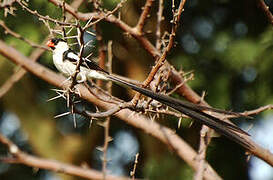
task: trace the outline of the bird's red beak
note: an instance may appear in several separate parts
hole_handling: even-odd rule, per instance
[[[55,44],[50,40],[49,40],[46,45],[49,47],[55,47]]]

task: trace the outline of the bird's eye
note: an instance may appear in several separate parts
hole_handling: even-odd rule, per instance
[[[63,41],[65,42],[66,41],[59,38],[53,38],[52,40],[51,38],[51,42],[55,45],[59,44],[58,43],[58,42]]]
[[[52,41],[56,46],[57,42],[57,39],[52,39]]]

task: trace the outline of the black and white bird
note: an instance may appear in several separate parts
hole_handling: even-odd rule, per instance
[[[90,60],[84,59],[77,77],[78,82],[82,82],[88,79],[94,79],[110,80],[120,85],[126,86],[161,103],[174,109],[192,118],[200,123],[205,125],[215,130],[219,133],[241,145],[246,149],[250,149],[251,145],[242,137],[245,135],[249,136],[249,134],[238,127],[229,123],[228,123],[208,114],[203,111],[212,111],[220,113],[242,116],[238,113],[236,113],[207,107],[176,99],[163,94],[156,93],[152,91],[145,88],[140,87],[134,84],[130,83],[110,74],[106,71],[99,67],[94,61]],[[47,42],[47,46],[53,50],[53,60],[54,64],[59,71],[67,77],[71,76],[75,72],[77,63],[79,59],[79,57],[74,51],[70,49],[66,41],[62,39],[58,38],[53,38]]]
[[[47,42],[47,46],[53,49],[53,62],[56,68],[63,74],[67,77],[71,76],[75,71],[76,69],[77,62],[79,61],[79,57],[74,51],[70,49],[67,43],[67,42],[62,39],[58,38],[53,38],[55,39],[52,39]],[[101,79],[103,80],[107,80],[106,76],[101,73],[109,74],[101,68],[94,62],[90,60],[86,59],[85,58],[80,68],[80,72],[78,73],[77,78],[78,82],[83,82],[90,78]]]

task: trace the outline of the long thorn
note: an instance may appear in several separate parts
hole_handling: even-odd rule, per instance
[[[65,116],[70,114],[72,112],[67,112],[54,116],[54,118],[57,118]]]

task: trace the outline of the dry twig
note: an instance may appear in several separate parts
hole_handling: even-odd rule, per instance
[[[138,152],[135,156],[135,159],[133,169],[130,173],[130,175],[132,178],[132,180],[135,180],[135,174],[138,161],[139,154]]]
[[[157,14],[157,21],[156,36],[157,37],[156,44],[156,48],[159,52],[160,51],[161,45],[161,23],[163,19],[163,8],[164,10],[163,2],[164,4],[163,0],[160,0],[159,2],[159,6]]]
[[[177,13],[174,13],[173,16],[173,22],[172,31],[169,39],[169,43],[167,47],[165,49],[163,53],[160,58],[156,61],[156,65],[154,66],[146,79],[143,84],[144,87],[147,87],[154,78],[155,75],[158,71],[162,65],[163,65],[167,55],[170,51],[173,45],[175,36],[175,33],[178,27],[178,22],[180,19],[181,13],[182,15],[183,10],[186,0],[181,0]],[[133,100],[132,101],[135,105],[140,96],[140,93],[136,93],[136,94]]]
[[[195,160],[199,162],[198,170],[195,173],[194,180],[203,180],[204,178],[204,171],[206,167],[205,168],[206,164],[205,162],[206,156],[206,150],[208,145],[208,141],[207,132],[208,132],[206,128],[202,128],[202,130],[200,132],[200,142],[199,146],[198,155]]]
[[[36,11],[34,11],[29,8],[23,3],[21,2],[23,1],[17,0],[16,1],[22,8],[26,10],[31,14],[32,14],[40,19],[44,19],[43,20],[52,22],[56,24],[68,27],[74,26],[74,27],[78,26],[76,24],[65,22],[59,21],[55,19],[48,16],[49,15],[45,16],[44,16],[40,14]],[[62,7],[62,6],[63,5],[59,6]],[[65,6],[64,9],[66,9]]]
[[[111,116],[109,116],[106,119],[105,123],[104,121],[104,138],[103,155],[103,166],[102,170],[104,175],[104,177],[106,177],[107,171],[107,151],[109,142],[113,139],[109,136],[110,122]],[[108,72],[111,73],[112,73],[112,42],[111,40],[108,44]],[[107,84],[107,88],[109,93],[112,94],[112,83],[110,80]]]

